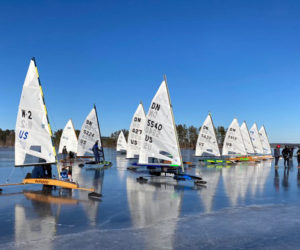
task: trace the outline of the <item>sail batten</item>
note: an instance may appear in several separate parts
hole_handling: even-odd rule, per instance
[[[22,92],[19,105],[15,132],[16,130],[15,145],[15,166],[35,164],[42,160],[43,163],[56,163],[56,154],[52,139],[52,132],[48,117],[44,97],[34,57],[30,62],[23,86]],[[33,157],[39,158],[35,160]],[[34,156],[32,157],[26,157],[28,156]]]
[[[198,156],[215,156],[219,157],[220,156],[220,152],[219,147],[217,141],[215,130],[212,119],[210,114],[209,114],[201,127],[198,137],[196,147],[195,155]]]
[[[164,80],[161,84],[157,92],[152,100],[149,110],[147,114],[143,132],[143,140],[139,160],[139,164],[158,163],[171,164],[179,166],[182,166],[182,161],[180,149],[178,143],[177,133],[168,90],[166,80]]]
[[[225,156],[230,155],[228,156],[241,155],[246,155],[246,151],[242,137],[239,124],[237,119],[235,118],[230,125],[226,133],[225,139],[223,145],[223,149],[222,154]]]

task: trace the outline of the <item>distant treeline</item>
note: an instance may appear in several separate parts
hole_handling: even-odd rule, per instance
[[[180,124],[176,126],[177,128],[178,137],[180,146],[182,148],[186,148],[195,149],[197,141],[199,130],[200,132],[201,127],[197,128],[193,126],[191,126],[187,127],[185,124],[183,125]],[[215,130],[217,138],[219,145],[223,145],[224,139],[225,139],[226,131],[224,127],[222,126],[220,126],[215,129]]]
[[[185,148],[189,148],[194,149],[197,141],[198,135],[200,129],[193,126],[186,127],[188,126],[180,124],[176,126],[179,140],[180,147]],[[14,130],[0,130],[0,147],[7,147],[14,146],[15,135]],[[102,137],[102,140],[104,147],[114,147],[116,146],[118,135],[122,130],[127,140],[129,131],[124,129],[113,132],[109,137]],[[222,145],[225,137],[226,132],[225,127],[221,126],[216,128],[216,132],[217,138],[219,145]],[[62,129],[58,129],[53,135],[54,145],[58,147],[60,139],[62,133]],[[77,137],[80,131],[76,130]]]
[[[199,132],[201,127],[199,128],[192,126],[186,127],[188,126],[180,124],[176,126],[178,135],[179,143],[181,148],[186,148],[195,149]],[[115,147],[116,145],[117,139],[120,132],[123,131],[124,134],[126,139],[128,140],[128,135],[129,131],[125,129],[121,129],[123,130],[114,131],[116,132],[112,133],[110,137],[103,138],[103,142],[104,146],[111,147]],[[223,145],[226,133],[226,129],[222,126],[218,126],[215,130],[217,138],[219,145]]]
[[[4,130],[0,129],[0,147],[7,147],[14,146],[15,137],[15,133],[14,130]]]

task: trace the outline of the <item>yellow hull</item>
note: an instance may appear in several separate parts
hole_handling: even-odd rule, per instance
[[[56,186],[69,189],[75,189],[87,191],[94,192],[94,189],[82,188],[79,187],[76,183],[72,182],[59,180],[55,179],[39,178],[26,178],[21,182],[24,184],[39,184],[43,185]]]

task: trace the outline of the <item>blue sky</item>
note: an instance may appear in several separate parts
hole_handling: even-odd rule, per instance
[[[2,0],[0,4],[0,81],[1,85],[0,100],[0,128],[14,128],[20,95],[30,58],[35,55],[41,79],[51,124],[54,130],[62,128],[71,117],[78,130],[95,102],[98,110],[102,134],[107,135],[116,130],[129,127],[132,116],[139,102],[143,101],[146,111],[166,72],[173,105],[176,123],[200,126],[209,112],[211,112],[216,126],[223,125],[227,128],[233,118],[237,117],[240,123],[246,119],[249,128],[253,122],[265,125],[271,141],[300,142],[300,117],[298,113],[300,90],[300,1],[230,1],[160,1],[156,0],[150,1],[20,1]]]

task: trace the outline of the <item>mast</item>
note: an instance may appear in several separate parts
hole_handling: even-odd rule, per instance
[[[36,62],[35,57],[32,57],[32,62],[33,60],[36,71],[39,84],[40,88],[40,90],[44,107],[46,115],[49,131],[50,133],[51,141],[53,149],[53,153],[55,158],[55,163],[53,164],[56,164],[58,174],[58,178],[60,178],[60,171],[59,167],[57,163],[57,159],[56,150],[55,148],[53,135],[52,130],[51,128],[49,119],[47,110],[44,96],[40,79],[38,71]]]
[[[164,79],[167,89],[168,99],[169,97],[170,108],[172,116],[172,120],[175,132],[176,141],[177,143],[177,147],[179,152],[178,152],[180,157],[181,163],[182,172],[184,172],[184,170],[182,158],[181,152],[180,148],[179,143],[177,132],[177,130],[174,117],[173,110],[170,97],[169,90],[167,83],[167,79],[165,73],[164,75]]]
[[[96,106],[94,103],[94,107],[96,115],[97,122],[98,126],[98,130],[101,144],[102,151],[103,157],[103,161],[105,161],[104,151],[103,147],[102,136],[101,135],[99,122],[97,112]]]

